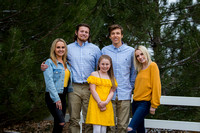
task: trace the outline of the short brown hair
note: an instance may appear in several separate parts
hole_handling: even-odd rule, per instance
[[[109,32],[109,36],[110,38],[110,34],[113,30],[117,29],[120,29],[121,31],[122,36],[123,34],[123,28],[118,24],[114,24],[110,26],[109,26],[108,30]]]

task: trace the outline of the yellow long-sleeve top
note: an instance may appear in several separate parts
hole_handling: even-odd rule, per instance
[[[157,108],[160,104],[161,90],[161,84],[159,70],[157,64],[154,62],[152,62],[146,69],[142,70],[139,71],[135,81],[135,87],[133,96],[133,100],[136,101],[150,101],[153,108]]]

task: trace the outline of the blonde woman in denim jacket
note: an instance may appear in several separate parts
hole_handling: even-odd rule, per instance
[[[67,47],[66,42],[62,39],[58,38],[53,41],[50,52],[50,58],[44,63],[48,65],[48,68],[43,72],[46,86],[45,101],[50,112],[54,118],[54,124],[53,133],[62,133],[63,128],[65,123],[66,101],[66,94],[73,91],[72,84],[72,75],[71,71],[70,66],[66,59],[67,53]]]

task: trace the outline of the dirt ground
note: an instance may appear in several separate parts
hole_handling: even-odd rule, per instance
[[[53,125],[53,121],[44,120],[46,121],[34,122],[27,122],[19,124],[18,124],[11,126],[6,127],[3,129],[3,133],[52,133]],[[63,133],[68,133],[68,131],[67,131],[69,123],[66,123],[64,129],[63,128]]]
[[[0,133],[2,132],[3,133],[52,133],[53,125],[53,121],[47,120],[43,120],[45,121],[35,122],[26,122],[19,124],[14,125],[6,127],[3,128],[3,131],[0,131]],[[180,131],[169,130],[157,129],[146,129],[146,133],[198,133],[200,132],[196,132]],[[63,128],[63,133],[68,133],[68,129],[69,123],[66,123],[64,129]],[[84,133],[84,131],[82,132]],[[84,125],[83,126],[84,128]]]

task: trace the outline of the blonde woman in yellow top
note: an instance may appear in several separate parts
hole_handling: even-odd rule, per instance
[[[67,55],[67,46],[66,42],[62,39],[58,38],[53,41],[50,52],[50,58],[44,63],[48,65],[48,67],[43,73],[45,81],[46,86],[45,101],[48,108],[50,112],[54,118],[54,122],[53,133],[62,133],[63,128],[65,123],[66,103],[66,94],[73,91],[72,84],[72,78],[71,69],[69,64],[66,59]]]
[[[107,55],[103,55],[99,58],[97,71],[91,73],[87,80],[90,85],[90,89],[91,93],[88,108],[86,119],[86,124],[93,124],[93,133],[106,133],[106,130],[107,126],[115,126],[114,121],[114,114],[111,100],[114,94],[114,92],[117,86],[117,83],[114,76],[111,58]]]
[[[145,133],[144,123],[144,119],[147,114],[155,114],[155,112],[156,108],[160,105],[161,89],[161,84],[159,71],[158,67],[156,63],[151,61],[150,55],[146,47],[139,45],[135,50],[134,61],[134,65],[135,67],[138,72],[135,82],[135,87],[133,97],[132,110],[133,114],[131,122],[129,123],[128,130],[127,128],[128,133],[138,133]]]

